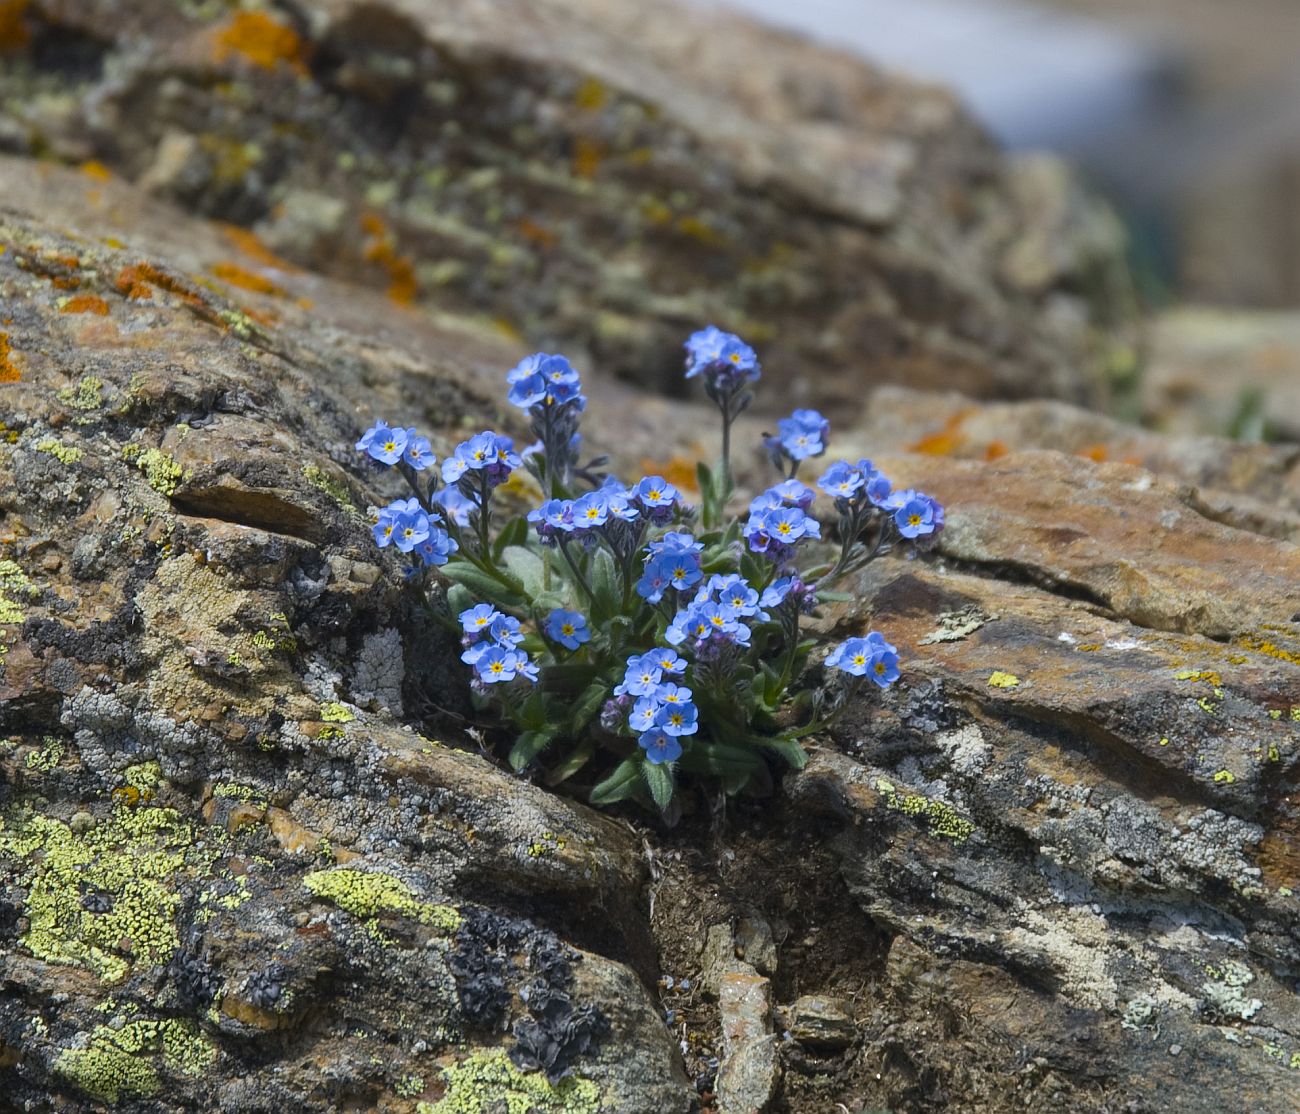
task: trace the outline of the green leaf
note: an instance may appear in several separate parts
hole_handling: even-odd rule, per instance
[[[572,734],[580,736],[600,709],[610,693],[608,685],[601,679],[590,685],[582,694],[574,704],[570,722]]]
[[[780,755],[795,769],[802,769],[808,761],[808,754],[800,744],[795,740],[779,736],[761,736],[757,735],[753,737],[755,743]]]
[[[506,568],[521,584],[524,594],[530,598],[536,598],[544,592],[545,567],[541,557],[535,553],[521,546],[511,546],[503,550],[502,559]]]
[[[540,731],[546,728],[551,719],[546,698],[541,690],[533,690],[514,713],[516,722],[525,729],[531,731]]]
[[[637,755],[621,762],[610,775],[592,788],[589,795],[589,802],[593,805],[608,805],[625,799],[633,794],[641,783],[641,760]]]
[[[499,560],[508,547],[524,547],[528,539],[528,522],[524,516],[516,516],[509,521],[499,534],[493,548],[494,556]]]
[[[593,555],[589,569],[589,578],[594,595],[593,608],[593,625],[601,625],[606,620],[621,610],[621,586],[617,569],[613,557],[607,550],[599,549]]]
[[[548,773],[544,780],[547,785],[554,786],[568,779],[581,770],[595,753],[595,743],[588,739],[573,750]]]
[[[464,611],[473,607],[477,601],[469,590],[463,584],[453,584],[446,590],[446,600],[450,611],[453,617],[457,616]]]
[[[851,602],[857,598],[854,594],[836,591],[824,590],[818,590],[817,595],[818,601],[837,602]]]
[[[508,760],[515,771],[521,771],[531,763],[549,744],[554,737],[554,732],[549,729],[539,731],[527,731],[521,734],[510,751]]]
[[[468,589],[474,596],[500,607],[517,608],[521,606],[523,601],[519,595],[508,590],[500,581],[467,562],[450,562],[442,568],[443,575]]]
[[[661,811],[665,811],[671,803],[674,789],[671,768],[665,764],[655,764],[647,758],[642,761],[642,775],[656,804]]]

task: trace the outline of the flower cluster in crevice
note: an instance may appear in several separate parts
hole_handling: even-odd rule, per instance
[[[580,420],[587,406],[579,374],[562,355],[533,354],[507,374],[508,400],[528,415],[535,442],[518,451],[511,438],[487,430],[459,443],[439,466],[429,441],[414,429],[377,422],[358,440],[357,449],[402,475],[413,494],[378,510],[373,528],[376,544],[410,555],[409,576],[422,586],[443,582],[447,608],[435,611],[460,637],[473,694],[515,728],[510,761],[515,768],[544,767],[551,784],[583,776],[594,804],[634,798],[668,812],[681,776],[717,779],[728,793],[769,783],[768,754],[799,767],[807,758],[799,740],[824,727],[829,712],[822,688],[800,684],[816,645],[800,624],[835,593],[834,584],[893,547],[930,548],[944,527],[944,508],[924,492],[897,490],[869,460],[832,462],[810,486],[798,478],[801,467],[826,453],[830,424],[816,410],[796,409],[763,441],[780,479],[734,514],[730,459],[732,426],[752,401],[751,387],[762,375],[756,352],[737,337],[710,326],[687,340],[686,377],[699,380],[721,415],[721,454],[717,467],[698,466],[699,505],[661,475],[642,476],[629,486],[608,473],[604,457],[583,461]],[[831,647],[824,664],[852,684],[863,678],[885,689],[900,677],[897,650],[878,631]],[[493,493],[522,468],[534,476],[543,493],[541,503],[524,515],[506,517]]]

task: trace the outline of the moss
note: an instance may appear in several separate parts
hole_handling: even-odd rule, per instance
[[[597,1114],[601,1106],[600,1090],[593,1081],[571,1076],[553,1087],[542,1072],[525,1073],[516,1068],[503,1050],[495,1049],[474,1054],[442,1070],[445,1093],[437,1103],[419,1102],[416,1114],[486,1114],[491,1111],[501,1114]]]
[[[188,877],[209,872],[218,855],[223,833],[214,829],[196,846],[194,827],[169,808],[132,808],[125,803],[115,803],[110,819],[80,832],[25,805],[14,806],[0,817],[0,859],[20,860],[19,881],[28,891],[24,914],[29,922],[21,943],[45,962],[84,966],[104,981],[117,982],[126,976],[134,963],[165,963],[178,947],[176,920],[182,900],[178,884]],[[106,912],[93,912],[83,907],[82,898],[88,892],[105,894],[111,902]],[[130,786],[137,803],[142,791]]]
[[[39,451],[47,453],[66,465],[72,465],[81,459],[83,455],[82,450],[74,446],[67,445],[55,438],[45,438],[36,444],[35,448]]]
[[[1006,689],[1017,687],[1020,683],[1019,678],[1012,674],[1001,671],[995,671],[989,678],[987,682],[989,686]]]
[[[64,388],[57,393],[58,400],[76,410],[87,411],[99,409],[103,404],[103,381],[93,376],[86,376],[81,379],[75,387]]]
[[[320,719],[327,723],[345,723],[352,722],[355,718],[354,714],[343,704],[337,702],[321,703],[320,710]]]
[[[975,831],[975,825],[963,817],[948,804],[917,794],[902,794],[888,781],[880,778],[875,786],[888,808],[927,822],[931,836],[948,839],[958,843],[964,842]]]
[[[302,883],[317,897],[329,901],[355,916],[372,920],[384,914],[394,914],[412,918],[446,933],[454,932],[460,925],[460,916],[453,907],[420,901],[403,881],[385,873],[343,868],[335,868],[307,874]]]
[[[329,496],[341,507],[346,510],[355,510],[350,493],[345,485],[339,480],[314,464],[309,463],[303,465],[301,469],[301,475],[311,484]]]
[[[159,1062],[171,1072],[193,1077],[200,1076],[210,1068],[217,1056],[217,1048],[191,1021],[172,1018],[159,1021],[137,1020],[118,1027],[98,1026],[89,1034],[88,1047],[64,1050],[54,1061],[54,1070],[91,1095],[109,1103],[117,1103],[124,1095],[151,1096],[161,1089]]]

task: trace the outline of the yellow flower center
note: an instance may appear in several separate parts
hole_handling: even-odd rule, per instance
[[[396,443],[390,440],[384,444],[385,451],[396,451]]]
[[[877,662],[874,668],[876,673],[883,675],[886,671],[886,664],[883,662]]]
[[[741,357],[739,353],[733,353],[729,358],[733,364],[737,364],[741,361]]]
[[[494,662],[489,667],[493,673],[498,673],[503,672],[504,667],[502,663],[498,662]]]
[[[561,630],[564,635],[569,636],[575,632],[575,627],[571,624],[566,623],[562,625]]]
[[[910,526],[919,526],[922,522],[922,516],[918,514],[911,514],[908,520]]]
[[[859,654],[854,656],[853,661],[853,665],[863,665],[866,663],[866,659],[865,655]]]

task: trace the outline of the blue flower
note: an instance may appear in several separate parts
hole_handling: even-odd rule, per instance
[[[654,726],[661,707],[660,703],[652,696],[644,696],[637,700],[629,716],[628,724],[632,731],[639,733],[651,730]]]
[[[580,645],[589,641],[591,636],[585,616],[576,611],[556,609],[549,614],[545,622],[545,632],[550,639],[570,650],[576,650]]]
[[[608,514],[612,518],[628,522],[635,522],[640,516],[639,508],[634,504],[632,492],[622,486],[614,477],[607,477],[598,492],[604,497]]]
[[[663,525],[671,520],[675,510],[681,503],[680,491],[662,477],[657,475],[643,478],[634,487],[631,494],[635,503],[646,515],[653,525]]]
[[[763,522],[765,532],[772,538],[786,545],[792,545],[805,538],[820,538],[820,523],[796,507],[783,508],[766,512]]]
[[[635,590],[643,598],[652,604],[658,604],[662,599],[664,594],[670,585],[670,579],[668,571],[663,562],[657,558],[653,558],[646,563],[643,574],[636,583]]]
[[[489,431],[485,431],[456,446],[453,456],[444,459],[442,466],[442,477],[445,485],[455,484],[470,472],[480,473],[493,486],[504,481],[513,469],[522,464],[519,456],[514,452],[512,439]]]
[[[649,761],[654,764],[661,764],[674,761],[683,753],[680,742],[661,728],[657,727],[643,733],[638,740],[639,746],[645,750]]]
[[[464,528],[469,526],[471,512],[476,511],[476,504],[459,491],[456,487],[443,487],[430,497],[430,502],[442,508],[446,519],[458,526]]]
[[[551,499],[527,514],[527,521],[535,526],[540,540],[544,545],[554,546],[559,535],[574,532],[575,527],[573,515],[574,505],[571,500]]]
[[[430,442],[427,438],[417,435],[416,429],[406,429],[407,439],[402,459],[416,471],[423,471],[433,466],[437,458],[433,455]]]
[[[671,682],[667,682],[660,685],[655,691],[655,697],[662,705],[683,706],[692,703],[693,693],[691,689]]]
[[[429,538],[431,526],[429,516],[419,509],[413,512],[401,514],[395,517],[392,538],[399,550],[404,553],[412,552],[417,546]]]
[[[687,354],[685,378],[693,378],[702,374],[710,389],[724,393],[732,391],[747,382],[752,382],[760,378],[761,372],[756,353],[737,336],[710,326],[691,335],[685,343]]]
[[[937,505],[933,500],[923,494],[910,492],[904,493],[907,497],[900,501],[894,514],[894,521],[900,534],[905,538],[910,539],[935,532],[935,509]]]
[[[425,565],[434,566],[440,566],[446,564],[452,554],[459,550],[458,543],[443,530],[435,527],[430,533],[429,537],[415,548],[415,552],[421,559]]]
[[[675,650],[665,648],[648,651],[643,657],[647,658],[664,674],[674,675],[684,673],[687,662],[679,656]]]
[[[510,648],[514,648],[523,640],[520,621],[513,616],[498,614],[488,628],[488,637],[497,644]]]
[[[695,541],[691,534],[684,532],[669,532],[659,539],[648,544],[647,549],[651,555],[657,555],[663,553],[700,553],[704,548],[703,543]]]
[[[766,618],[760,611],[758,593],[738,574],[714,574],[705,586],[700,589],[693,602],[697,604],[714,601],[726,607],[733,617],[745,617],[755,615]]]
[[[869,501],[876,506],[881,507],[885,506],[891,494],[891,483],[881,472],[874,472],[867,481],[865,487],[865,493]]]
[[[472,663],[480,679],[487,683],[499,683],[513,680],[522,664],[526,662],[525,656],[516,650],[496,645],[491,645]]]
[[[379,420],[375,425],[365,432],[357,443],[356,448],[367,453],[370,457],[387,465],[396,464],[402,457],[407,445],[409,431],[391,427]]]
[[[844,461],[838,461],[830,466],[817,481],[817,486],[827,495],[838,500],[851,500],[860,492],[868,480],[863,472]]]
[[[627,658],[623,681],[614,690],[615,696],[654,696],[662,680],[662,671],[658,664],[658,652],[652,651],[647,654],[633,655]]]
[[[602,526],[607,522],[609,515],[609,507],[608,500],[604,492],[597,490],[584,495],[573,502],[573,520],[576,528],[584,530]]]
[[[822,455],[825,451],[825,441],[829,433],[829,423],[819,412],[809,409],[796,409],[789,418],[780,419],[777,424],[779,434],[775,437],[765,437],[770,454],[779,468],[785,460],[795,464],[811,457]]]
[[[765,608],[775,608],[781,605],[789,594],[796,578],[792,576],[776,579],[763,593],[760,600],[761,605]]]
[[[673,737],[695,734],[698,730],[698,712],[694,704],[666,704],[661,707],[656,718],[656,726],[666,734]]]
[[[702,609],[704,605],[692,605],[690,607],[679,610],[665,632],[664,639],[673,645],[679,645],[689,640],[695,642],[708,639],[712,630],[710,622],[703,614]]]
[[[479,604],[460,613],[458,617],[464,632],[468,634],[479,634],[487,632],[493,623],[502,614],[489,604]]]
[[[887,642],[879,632],[871,632],[865,637],[851,638],[834,648],[825,660],[827,665],[855,676],[867,676],[882,689],[886,688],[899,678],[897,649]]]
[[[549,391],[547,382],[541,374],[535,373],[531,375],[513,382],[507,396],[508,401],[513,405],[526,410],[542,402],[547,398]]]

